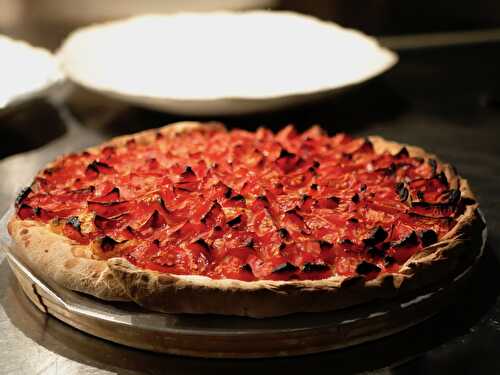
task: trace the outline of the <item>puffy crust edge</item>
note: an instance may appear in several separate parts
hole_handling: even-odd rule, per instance
[[[88,246],[75,244],[64,236],[52,232],[47,226],[31,220],[21,220],[14,218],[9,223],[8,230],[14,240],[14,246],[11,247],[11,251],[37,274],[45,278],[50,278],[59,285],[69,289],[89,294],[105,300],[118,301],[130,301],[121,283],[117,280],[105,261],[87,258]]]
[[[9,224],[9,230],[17,245],[18,253],[34,270],[51,277],[60,285],[108,300],[131,300],[148,309],[171,313],[208,313],[245,316],[260,318],[284,315],[297,312],[315,312],[335,310],[379,299],[389,298],[425,287],[441,281],[450,280],[472,263],[479,251],[482,240],[482,230],[485,225],[478,212],[478,203],[467,206],[454,228],[439,242],[428,247],[408,260],[397,274],[382,274],[368,282],[361,276],[345,277],[336,276],[322,280],[280,281],[263,280],[250,282],[235,280],[217,280],[202,276],[165,274],[137,268],[121,257],[106,260],[85,259],[80,254],[86,254],[81,245],[71,244],[69,240],[37,222],[23,221],[14,217]],[[395,154],[405,145],[411,156],[436,159],[453,187],[459,188],[463,197],[476,201],[467,181],[458,176],[453,167],[440,161],[433,155],[420,148],[389,141],[375,136],[369,138],[377,154],[386,151]],[[209,128],[224,131],[224,126],[215,123],[208,126],[193,122],[184,122],[166,126],[162,128],[116,138],[89,151],[109,145],[121,146],[132,138],[139,142],[152,142],[157,132],[170,136],[176,133]],[[65,264],[78,264],[68,269]]]

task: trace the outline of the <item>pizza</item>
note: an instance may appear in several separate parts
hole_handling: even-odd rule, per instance
[[[401,296],[451,279],[468,267],[478,255],[484,223],[478,213],[478,205],[467,181],[459,176],[454,168],[419,148],[387,141],[379,137],[358,138],[343,134],[329,136],[317,125],[300,134],[290,125],[275,133],[262,127],[254,132],[235,129],[227,131],[222,124],[184,122],[113,139],[99,146],[61,157],[39,172],[32,184],[19,194],[8,228],[15,244],[14,253],[38,274],[66,288],[111,301],[132,301],[147,309],[171,313],[208,313],[257,317],[272,317],[298,312],[321,312]]]

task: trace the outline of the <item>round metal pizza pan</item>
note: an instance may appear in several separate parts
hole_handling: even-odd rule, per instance
[[[133,347],[157,352],[199,357],[226,358],[255,358],[287,356],[314,353],[347,347],[391,335],[417,324],[437,313],[455,299],[461,287],[473,270],[476,262],[452,280],[414,295],[395,300],[377,301],[347,309],[325,313],[294,314],[282,317],[262,319],[209,315],[165,314],[146,311],[131,303],[110,303],[59,287],[48,280],[43,280],[8,251],[11,244],[5,225],[9,216],[9,211],[0,221],[0,241],[7,252],[9,263],[26,296],[42,311],[86,333],[117,343]],[[486,237],[486,228],[483,232],[482,247],[476,260],[482,255]]]

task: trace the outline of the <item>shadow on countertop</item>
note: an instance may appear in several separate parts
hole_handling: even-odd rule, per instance
[[[120,103],[79,88],[75,89],[72,96],[68,99],[68,107],[75,117],[84,125],[105,133],[109,137],[136,132],[180,121],[219,121],[231,128],[237,127],[249,130],[254,130],[260,126],[264,126],[276,131],[289,124],[293,124],[300,130],[304,130],[313,125],[318,124],[325,128],[331,134],[338,132],[349,132],[368,126],[373,123],[393,120],[408,108],[408,103],[389,88],[384,82],[383,77],[379,77],[349,91],[309,103],[278,111],[258,113],[249,115],[219,116],[181,116],[154,111],[137,107],[126,106]]]
[[[39,99],[25,103],[0,113],[0,159],[15,154],[28,151],[40,147],[61,136],[66,132],[66,126],[61,118],[57,109],[50,103],[43,99]]]

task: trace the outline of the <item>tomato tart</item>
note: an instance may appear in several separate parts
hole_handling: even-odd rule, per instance
[[[37,273],[64,287],[106,300],[134,302],[148,309],[172,313],[208,313],[257,317],[268,317],[300,312],[327,311],[399,296],[451,279],[469,266],[478,255],[484,223],[478,213],[478,205],[466,180],[460,177],[454,168],[419,148],[387,141],[379,137],[357,138],[344,134],[330,136],[317,126],[300,134],[290,125],[275,134],[264,127],[252,132],[237,129],[229,131],[220,124],[183,122],[131,135],[119,137],[99,146],[61,157],[39,172],[32,184],[20,193],[15,203],[15,212],[9,223],[9,231],[15,243],[13,251]]]

